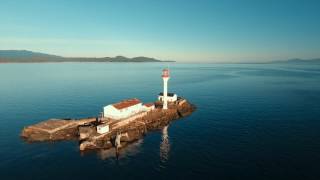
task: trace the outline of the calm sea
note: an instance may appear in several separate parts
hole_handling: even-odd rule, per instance
[[[50,63],[46,64],[0,64],[0,180],[15,179],[74,179],[79,180],[88,179],[236,179],[320,179],[320,65],[258,64],[180,64],[140,63]],[[150,133],[142,139],[132,144],[121,152],[118,160],[113,150],[95,151],[83,154],[78,150],[78,142],[39,143],[29,144],[20,139],[19,135],[23,127],[50,118],[77,118],[95,116],[102,110],[102,106],[128,98],[136,97],[145,102],[155,101],[158,93],[162,90],[161,69],[168,66],[171,71],[171,78],[169,82],[169,91],[187,98],[199,108],[189,117],[174,122],[162,130]]]

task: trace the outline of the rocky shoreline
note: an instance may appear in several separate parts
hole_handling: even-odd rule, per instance
[[[95,149],[121,148],[130,143],[142,138],[148,132],[160,129],[168,124],[172,121],[189,115],[196,109],[195,106],[184,99],[182,99],[176,103],[169,104],[169,109],[165,110],[162,109],[162,104],[158,102],[155,102],[156,108],[153,110],[148,112],[143,116],[135,119],[126,123],[120,122],[110,122],[110,129],[109,133],[99,134],[96,129],[98,122],[96,117],[81,119],[74,119],[70,120],[62,119],[51,119],[32,125],[26,127],[21,131],[21,136],[25,141],[30,142],[56,141],[67,140],[79,140],[79,148],[81,151]]]

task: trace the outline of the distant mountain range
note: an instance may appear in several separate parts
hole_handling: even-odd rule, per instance
[[[165,61],[147,57],[139,56],[141,57],[128,58],[123,56],[109,57],[103,57],[99,58],[91,57],[65,57],[36,52],[29,51],[25,50],[0,50],[0,63],[35,63],[58,62],[175,62],[173,61]],[[302,64],[320,64],[320,58],[312,59],[303,59],[295,58],[297,59],[282,60],[278,60],[267,62],[257,62],[255,63],[271,64],[269,63]],[[250,64],[254,62],[248,63]]]
[[[289,63],[294,64],[309,63],[318,63],[316,64],[320,63],[320,58],[310,59],[304,59],[294,58],[296,59],[282,60],[278,60],[270,62],[272,63]]]
[[[123,56],[109,57],[96,58],[92,57],[65,57],[47,54],[43,53],[35,52],[24,50],[0,50],[0,63],[35,63],[56,62],[175,62],[173,61],[164,61],[153,58],[145,57],[141,56],[141,57],[128,58]]]

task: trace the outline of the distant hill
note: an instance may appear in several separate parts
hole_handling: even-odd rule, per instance
[[[139,57],[129,58],[122,56],[110,57],[94,58],[88,57],[90,58],[84,57],[72,57],[72,58],[53,55],[35,52],[24,50],[0,50],[0,63],[31,63],[60,62],[175,62],[173,61],[162,61],[154,58],[144,57],[143,56]]]
[[[294,58],[296,59],[280,60],[273,61],[270,63],[283,63],[298,64],[305,64],[309,63],[316,64],[320,64],[320,58],[310,59],[304,59]]]

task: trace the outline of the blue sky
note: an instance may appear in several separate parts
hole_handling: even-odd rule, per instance
[[[169,59],[184,62],[228,62],[251,61],[264,61],[276,59],[299,58],[313,58],[320,57],[320,1],[304,0],[232,0],[221,1],[210,0],[120,0],[27,0],[0,0],[0,49],[24,49],[66,56],[91,56],[98,57],[122,55],[130,57],[137,56],[148,56],[163,59]]]

